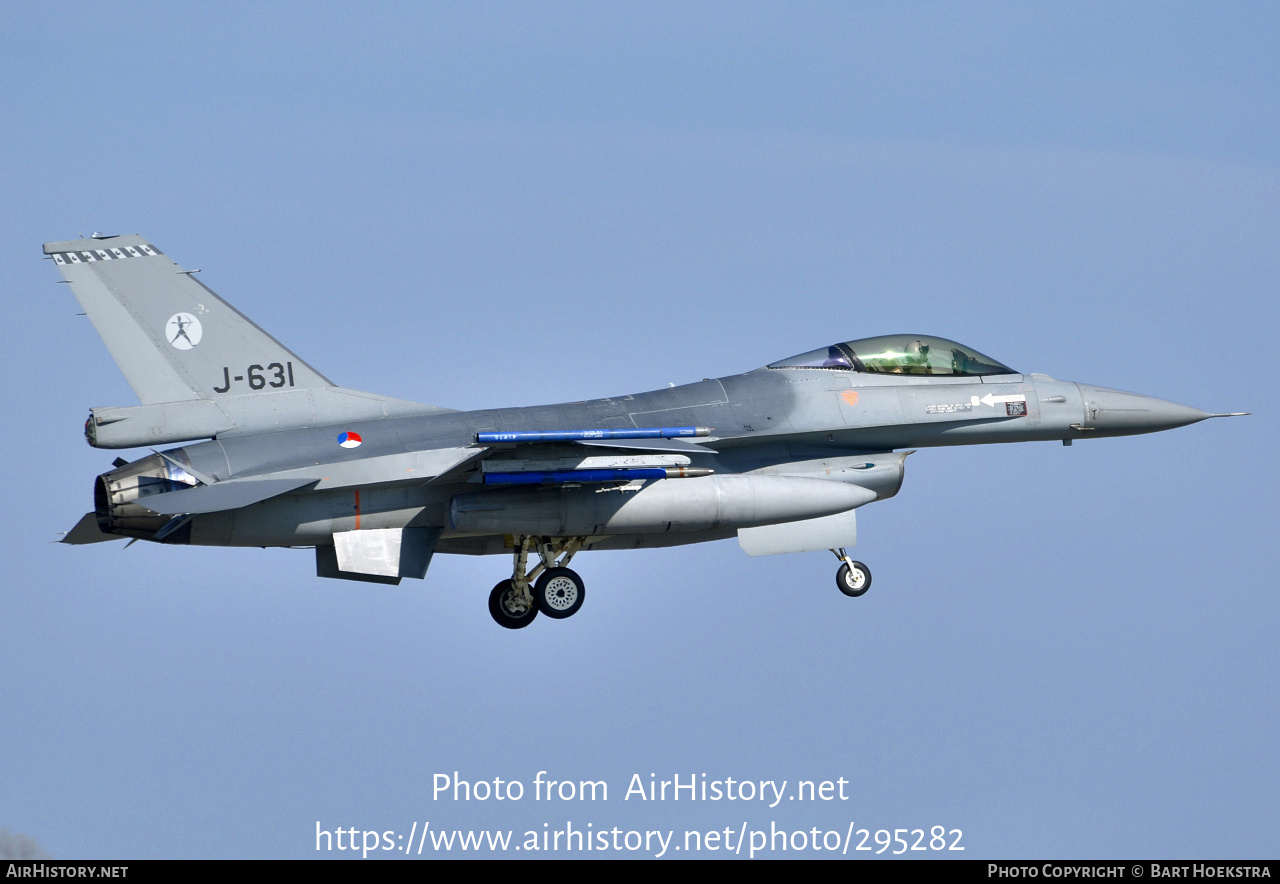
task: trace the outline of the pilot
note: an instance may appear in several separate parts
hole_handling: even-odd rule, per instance
[[[932,374],[932,367],[929,360],[929,344],[921,340],[915,340],[905,346],[901,357],[902,373],[917,374]]]

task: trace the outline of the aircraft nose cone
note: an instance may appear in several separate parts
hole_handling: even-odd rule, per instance
[[[1149,396],[1082,384],[1078,384],[1082,397],[1085,413],[1084,426],[1104,433],[1131,434],[1160,431],[1188,425],[1209,418],[1210,414],[1193,407]]]

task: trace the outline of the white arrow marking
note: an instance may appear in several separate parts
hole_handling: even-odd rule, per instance
[[[980,399],[976,396],[971,396],[971,405],[976,406],[980,404],[984,404],[993,407],[998,403],[1015,402],[1025,402],[1026,398],[1025,394],[1018,394],[1002,396],[996,396],[990,393]]]

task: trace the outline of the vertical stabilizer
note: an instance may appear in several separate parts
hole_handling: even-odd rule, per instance
[[[140,235],[131,235],[44,244],[44,251],[56,264],[143,405],[247,394],[334,386],[328,380],[275,339],[212,292]]]

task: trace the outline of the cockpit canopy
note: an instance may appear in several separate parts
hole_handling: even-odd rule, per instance
[[[943,338],[915,335],[886,335],[840,343],[767,365],[768,369],[818,369],[890,374],[949,376],[976,376],[1018,373],[1012,369],[970,348]]]

